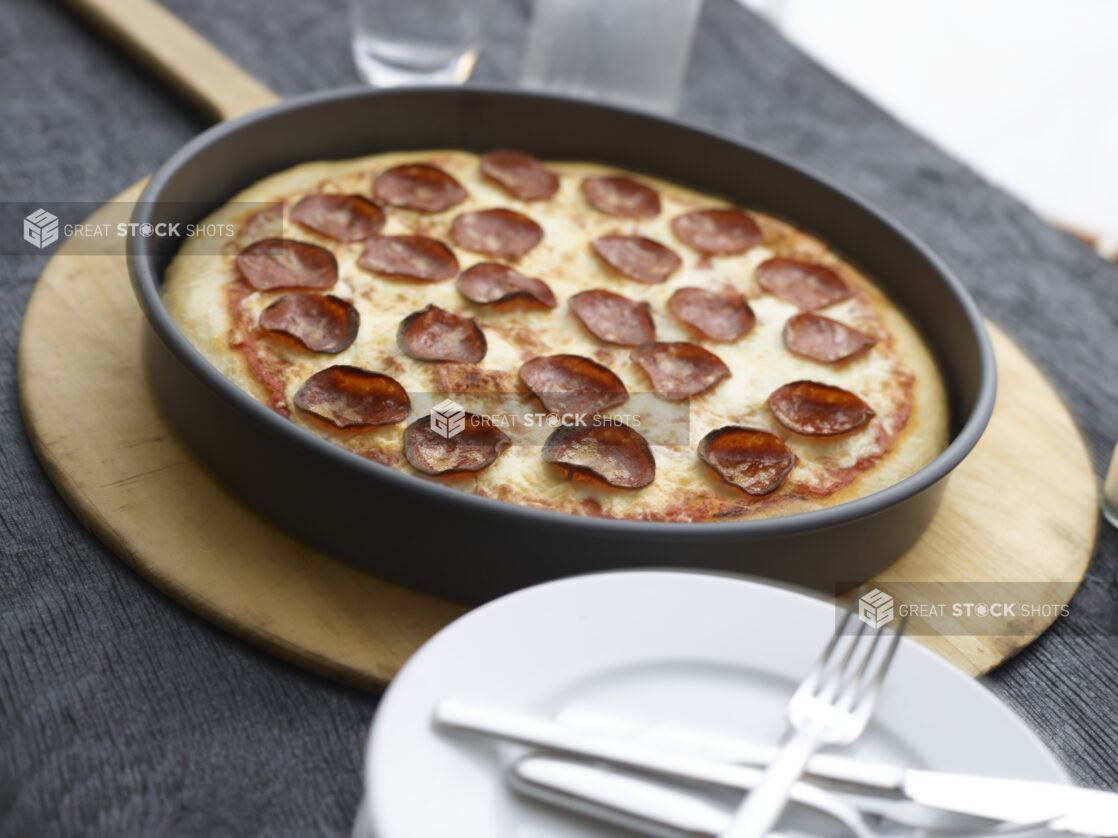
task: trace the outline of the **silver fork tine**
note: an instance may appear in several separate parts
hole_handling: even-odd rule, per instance
[[[861,692],[861,687],[877,648],[878,643],[883,633],[883,629],[876,629],[869,642],[869,648],[862,656],[861,661],[856,670],[840,687],[836,685],[836,694],[832,700],[835,706],[848,711],[855,703]],[[860,641],[861,635],[855,641]]]
[[[848,606],[840,623],[828,642],[814,667],[795,692],[814,694],[820,683],[824,672],[830,659],[842,636],[847,625],[852,617],[856,607],[856,600],[852,600]]]
[[[841,688],[847,684],[846,674],[857,650],[866,634],[866,624],[862,622],[857,633],[848,645],[846,652],[843,656],[836,671],[828,678],[818,692],[819,699],[829,702],[834,702]],[[874,636],[874,641],[880,633],[879,629]],[[873,645],[869,654],[872,655]],[[863,658],[863,668],[866,662]]]
[[[872,675],[869,675],[869,664],[873,660],[877,645],[883,633],[883,629],[878,629],[874,636],[869,650],[863,659],[854,679],[847,685],[847,690],[838,706],[848,710],[868,699],[875,703],[886,674],[891,666],[899,640],[908,626],[909,616],[905,615],[898,626],[890,643]],[[867,710],[867,715],[872,709],[872,702]],[[868,676],[869,683],[865,684]]]
[[[884,657],[877,668],[876,673],[863,697],[859,703],[865,709],[858,712],[864,712],[867,718],[872,711],[878,699],[886,676],[893,662],[900,640],[906,629],[909,621],[909,615],[905,615],[895,630]]]

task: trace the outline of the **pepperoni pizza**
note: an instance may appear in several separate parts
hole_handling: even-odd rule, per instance
[[[164,297],[167,308],[192,343],[228,378],[293,423],[387,467],[483,497],[575,514],[642,520],[699,522],[777,516],[834,505],[890,486],[927,464],[946,446],[948,413],[945,391],[933,358],[909,320],[867,277],[816,237],[789,222],[651,177],[588,163],[544,163],[518,150],[494,150],[480,156],[458,151],[392,153],[348,161],[309,163],[264,179],[212,215],[204,229],[230,228],[225,238],[191,238],[167,270]]]

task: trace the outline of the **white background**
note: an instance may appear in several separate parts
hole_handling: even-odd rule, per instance
[[[741,0],[768,15],[793,40],[830,69],[990,179],[1011,190],[1047,217],[1118,241],[1118,0],[773,0]]]

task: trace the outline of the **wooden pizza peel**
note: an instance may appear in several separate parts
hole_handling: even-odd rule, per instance
[[[130,566],[170,596],[235,635],[310,670],[367,689],[382,689],[410,655],[435,632],[465,611],[466,607],[399,587],[308,547],[249,509],[220,485],[175,437],[147,391],[140,347],[147,327],[130,288],[122,242],[115,253],[93,252],[87,242],[66,241],[46,266],[30,299],[20,335],[18,372],[21,400],[30,439],[48,475],[80,520]],[[1031,582],[1033,597],[1068,602],[1087,570],[1097,534],[1096,482],[1084,441],[1068,409],[1038,369],[999,328],[990,323],[1000,379],[999,397],[988,431],[967,460],[953,473],[937,517],[917,544],[871,583],[933,583],[946,599],[963,597],[976,582],[1018,597],[1018,583]],[[275,102],[277,97],[152,0],[68,0],[70,4],[206,114],[225,120]],[[1014,625],[1022,633],[1012,636],[919,636],[920,642],[975,676],[999,665],[1041,634],[1056,616],[1039,614]],[[86,220],[91,224],[127,221],[143,182],[121,193]],[[1046,442],[1065,439],[1058,451]]]

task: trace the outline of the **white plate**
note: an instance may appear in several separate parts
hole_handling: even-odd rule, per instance
[[[431,723],[432,709],[447,695],[550,715],[566,708],[653,720],[776,743],[785,729],[784,708],[793,689],[811,667],[835,627],[836,611],[828,602],[780,587],[714,574],[637,571],[576,577],[520,591],[470,612],[435,636],[404,667],[381,702],[369,740],[366,761],[366,799],[372,833],[379,838],[564,838],[627,835],[516,797],[505,785],[502,768],[524,750],[438,730]],[[874,721],[852,752],[871,758],[937,769],[1066,782],[1064,771],[1031,731],[979,684],[915,643],[901,644]]]

